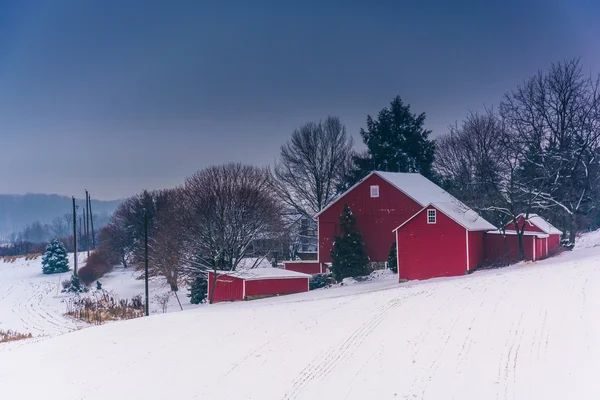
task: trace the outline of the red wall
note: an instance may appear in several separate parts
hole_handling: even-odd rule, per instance
[[[318,217],[319,233],[319,262],[332,262],[330,254],[335,235],[339,233],[339,218],[345,203],[349,206],[356,218],[358,227],[365,243],[366,252],[372,262],[383,262],[387,260],[391,246],[394,240],[393,230],[412,216],[422,208],[419,204],[377,175],[372,175],[346,194]],[[379,198],[370,198],[370,185],[379,185]]]
[[[214,291],[213,302],[232,301],[243,300],[243,280],[238,278],[232,277],[225,275],[218,275],[216,287]],[[213,281],[214,277],[212,272],[209,272],[208,277],[208,293],[209,299],[212,289]]]
[[[525,224],[525,231],[528,232],[537,232],[544,233],[540,228],[535,225],[530,223],[531,222],[525,222],[525,218],[522,216],[517,219],[517,224],[518,222],[519,229],[521,229],[523,225],[524,222]],[[505,229],[508,230],[516,230],[515,227],[515,223],[511,222],[506,225]]]
[[[512,235],[490,234],[486,233],[484,236],[484,263],[488,265],[510,263],[515,263],[519,261],[519,256],[518,237],[516,234]],[[534,236],[523,236],[524,254],[525,260],[533,260],[533,244]],[[536,248],[536,258],[539,258],[539,256]],[[537,239],[538,242],[542,242],[542,239]]]
[[[482,265],[484,260],[484,231],[469,231],[468,235],[469,239],[469,270],[472,271],[476,269]]]
[[[466,246],[467,240],[465,228],[461,226],[438,210],[436,224],[427,224],[427,215],[425,209],[413,219],[398,230],[398,263],[399,279],[427,279],[435,277],[464,275],[467,269],[467,251]],[[474,258],[479,250],[473,250]],[[473,241],[478,242],[474,235]]]
[[[304,262],[284,261],[284,269],[303,273],[310,274],[317,274],[325,272],[325,268],[321,269],[321,263],[317,262],[318,261],[307,263],[309,262]]]
[[[551,254],[556,251],[557,251],[560,246],[560,235],[556,234],[554,235],[550,235],[548,239],[548,250],[549,254]]]
[[[305,292],[309,291],[309,277],[304,278],[271,279],[257,280],[252,280],[246,281],[246,296],[257,296],[270,295],[285,294]]]

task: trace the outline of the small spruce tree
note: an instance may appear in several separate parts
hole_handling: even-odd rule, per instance
[[[44,274],[63,273],[69,271],[68,259],[66,250],[64,246],[58,239],[54,239],[47,247],[42,259],[42,268]]]
[[[190,304],[199,304],[204,303],[207,299],[208,282],[206,277],[199,276],[195,278],[190,287],[190,293],[186,295],[190,298]]]
[[[369,259],[365,251],[362,236],[356,225],[356,220],[351,209],[345,204],[343,211],[339,218],[340,224],[341,236],[336,236],[335,240],[331,253],[332,261],[331,270],[334,277],[338,282],[347,277],[354,277],[363,276],[368,274],[368,265]]]
[[[397,247],[396,242],[393,242],[388,257],[388,266],[391,271],[395,273],[399,272],[398,271],[397,266]]]

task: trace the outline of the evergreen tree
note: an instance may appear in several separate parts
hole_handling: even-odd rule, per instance
[[[388,266],[391,271],[395,273],[399,272],[398,271],[397,266],[397,246],[396,242],[393,242],[388,256]]]
[[[369,259],[365,252],[364,243],[356,225],[356,220],[348,205],[344,205],[344,209],[339,218],[340,224],[341,236],[336,236],[334,244],[331,251],[332,263],[331,270],[336,281],[340,281],[347,277],[354,277],[368,275],[368,265]]]
[[[58,239],[54,239],[47,247],[42,259],[42,265],[43,273],[46,274],[61,273],[69,271],[68,259],[66,250],[64,246]]]
[[[193,282],[190,288],[190,293],[187,295],[190,299],[190,304],[198,304],[203,303],[207,300],[208,282],[206,277],[198,276]]]
[[[424,129],[425,113],[417,114],[411,113],[410,105],[404,104],[398,95],[391,103],[389,109],[385,108],[379,112],[377,119],[367,116],[367,130],[361,129],[360,133],[364,143],[367,147],[367,151],[354,157],[354,168],[347,176],[341,190],[349,188],[373,170],[378,170],[392,172],[404,172],[419,173],[431,179],[435,178],[433,168],[433,164],[435,152],[435,142],[428,139],[432,131]]]

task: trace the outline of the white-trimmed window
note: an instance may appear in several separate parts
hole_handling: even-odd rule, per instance
[[[427,223],[430,224],[436,224],[436,210],[434,209],[428,209],[427,212]]]
[[[379,186],[377,185],[374,185],[370,186],[370,197],[373,198],[378,198],[379,196]]]

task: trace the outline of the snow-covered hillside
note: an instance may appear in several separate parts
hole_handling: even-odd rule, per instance
[[[62,301],[74,295],[61,293],[61,281],[70,278],[70,273],[51,275],[42,275],[41,262],[41,257],[34,260],[28,260],[20,258],[13,262],[4,262],[0,257],[0,329],[17,331],[25,334],[29,333],[38,338],[59,335],[90,325],[76,321],[65,316],[66,304]],[[139,274],[132,270],[125,270],[117,268],[100,280],[103,284],[103,288],[120,298],[130,298],[136,295],[144,293],[144,282],[134,278]],[[154,299],[155,295],[165,293],[169,291],[168,287],[159,280],[153,280],[150,286],[151,312],[158,312],[160,307]],[[192,307],[185,295],[186,291],[182,291],[180,298],[184,307]],[[176,299],[172,298],[169,304],[169,311],[179,310]],[[81,264],[86,257],[85,253],[80,253],[79,258]],[[69,254],[69,265],[73,267],[73,254]],[[84,295],[93,296],[92,292]],[[0,343],[0,352],[3,347]]]
[[[592,247],[563,254],[551,260],[480,272],[468,276],[399,284],[390,279],[256,301],[213,305],[187,311],[103,325],[16,347],[0,353],[0,389],[6,398],[81,399],[137,398],[154,399],[450,399],[470,400],[491,399],[600,399],[600,389],[596,376],[600,366],[600,247]]]

